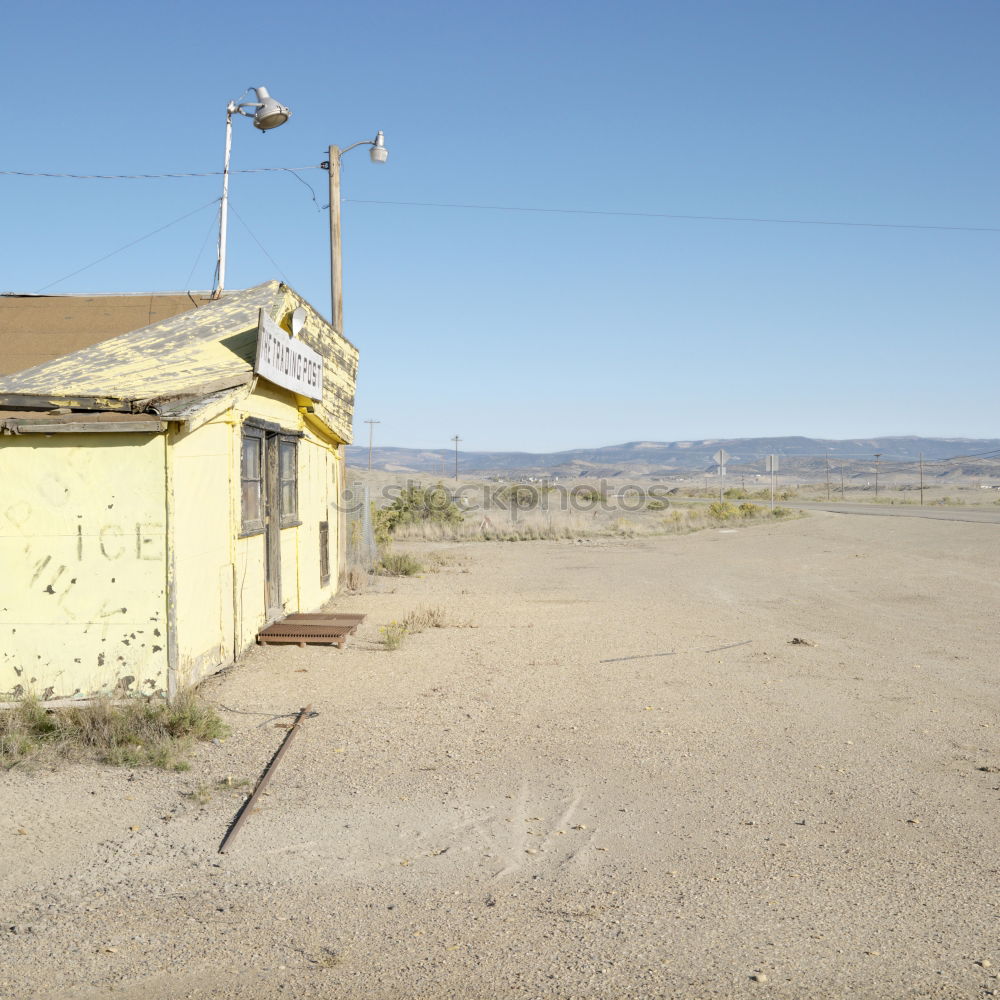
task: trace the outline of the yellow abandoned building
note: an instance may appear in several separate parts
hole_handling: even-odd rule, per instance
[[[344,483],[344,445],[350,443],[358,352],[290,287],[275,281],[213,300],[203,296],[0,296],[0,346],[17,369],[0,380],[0,698],[31,691],[48,698],[131,692],[172,694],[235,660],[263,626],[287,614],[320,608],[336,591],[345,547],[340,499]]]

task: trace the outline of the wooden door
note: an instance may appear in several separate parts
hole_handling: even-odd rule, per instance
[[[273,620],[282,612],[281,586],[280,514],[279,441],[278,434],[267,433],[265,439],[264,500],[265,554],[265,584],[268,618]]]

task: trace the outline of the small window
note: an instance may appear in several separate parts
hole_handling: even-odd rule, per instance
[[[300,523],[298,519],[297,492],[297,439],[281,438],[279,442],[279,480],[280,502],[280,519],[281,527],[295,526]]]
[[[241,467],[242,507],[242,530],[244,534],[263,532],[263,436],[244,430],[242,441]]]
[[[324,521],[319,523],[319,542],[320,564],[320,580],[321,586],[326,586],[330,581],[329,536],[329,521]]]

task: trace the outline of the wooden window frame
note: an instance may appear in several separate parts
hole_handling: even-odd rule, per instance
[[[300,526],[302,522],[299,517],[298,435],[287,434],[283,432],[278,437],[278,493],[279,525],[281,529]],[[292,476],[288,478],[282,476],[282,453],[285,448],[290,448],[292,452]],[[289,511],[285,509],[284,494],[286,484],[291,484],[294,505],[294,509]]]
[[[329,534],[329,521],[321,521],[319,524],[319,540],[320,576],[320,586],[324,587],[329,585],[331,578]]]
[[[264,533],[264,484],[266,455],[265,448],[265,431],[261,428],[244,424],[242,430],[240,446],[240,483],[241,525],[240,538]],[[245,476],[244,459],[244,449],[248,440],[255,440],[258,451],[258,478],[249,478]],[[256,483],[257,487],[259,518],[248,518],[243,499],[244,488],[247,483]]]

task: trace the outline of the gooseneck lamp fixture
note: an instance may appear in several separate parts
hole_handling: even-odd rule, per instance
[[[228,227],[228,199],[232,136],[232,123],[234,114],[252,118],[255,128],[263,132],[279,127],[291,118],[291,111],[271,97],[265,86],[248,89],[238,101],[230,101],[227,106],[225,152],[223,179],[223,190],[220,208],[220,224],[217,261],[213,298],[218,299],[222,295],[225,284],[227,231]],[[251,92],[255,95],[256,101],[244,100]]]

